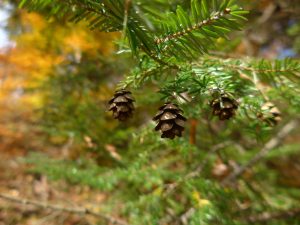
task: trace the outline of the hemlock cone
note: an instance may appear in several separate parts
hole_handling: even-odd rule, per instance
[[[235,115],[235,113],[238,108],[238,102],[234,99],[230,98],[227,94],[222,94],[221,96],[213,100],[212,100],[210,104],[213,109],[213,115],[218,116],[220,120],[227,120],[231,118]]]
[[[182,114],[183,112],[179,107],[177,104],[174,104],[169,102],[167,103],[166,103],[161,107],[158,109],[160,110],[153,119],[153,120],[158,122],[156,127],[155,128],[156,131],[161,131],[162,133],[161,138],[166,138],[173,139],[177,136],[182,138],[182,133],[184,130],[185,121],[187,120]]]
[[[133,116],[134,106],[133,102],[136,100],[132,97],[132,93],[130,91],[124,90],[119,90],[121,91],[116,91],[113,98],[109,101],[109,111],[111,111],[113,112],[113,116],[114,118],[119,120],[120,121],[125,121]]]
[[[261,109],[262,111],[263,112],[258,114],[258,118],[265,122],[269,125],[271,126],[275,126],[282,120],[281,115],[281,113],[277,107],[271,102],[268,102],[264,104]]]

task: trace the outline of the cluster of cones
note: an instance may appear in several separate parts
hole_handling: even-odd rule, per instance
[[[160,136],[163,138],[167,138],[174,139],[176,136],[181,137],[184,130],[185,121],[188,120],[183,116],[183,112],[177,104],[170,103],[166,103],[161,107],[160,106],[159,111],[157,114],[153,119],[153,120],[157,121],[157,125],[155,129],[157,131],[161,131],[162,135]],[[113,97],[109,102],[109,108],[108,110],[113,112],[113,117],[121,121],[125,121],[131,117],[132,117],[134,109],[134,99],[131,92],[126,90],[120,90],[116,91]]]
[[[164,138],[174,139],[176,136],[181,137],[184,130],[185,122],[187,119],[183,116],[183,112],[178,105],[170,102],[168,102],[159,108],[159,111],[153,119],[157,124],[155,130],[161,132],[161,137]],[[125,121],[133,116],[134,106],[135,99],[132,96],[132,92],[125,90],[116,91],[113,97],[109,102],[109,111],[112,111],[114,118],[120,121]],[[219,94],[221,95],[214,99],[209,103],[213,111],[213,115],[219,117],[220,120],[227,120],[231,118],[235,115],[238,108],[238,102],[227,94]],[[262,108],[263,114],[259,114],[258,118],[266,122],[270,125],[276,125],[281,119],[281,115],[278,109],[271,103],[266,103]]]

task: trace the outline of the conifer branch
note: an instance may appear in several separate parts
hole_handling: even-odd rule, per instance
[[[299,72],[297,69],[265,69],[261,69],[257,68],[249,67],[238,65],[226,65],[224,66],[233,69],[245,71],[248,71],[260,73],[284,73],[289,72],[287,73],[292,73],[296,72],[295,74],[300,77],[300,74],[296,73]]]
[[[139,87],[149,78],[155,74],[161,72],[169,68],[166,66],[160,65],[154,66],[152,65],[148,67],[138,71],[134,70],[128,75],[126,77],[123,81],[119,83],[118,88],[121,89],[125,89],[129,87],[135,88]]]
[[[274,68],[258,68],[252,65],[244,65],[238,64],[239,61],[235,59],[226,59],[227,62],[228,60],[228,63],[224,62],[224,60],[222,60],[216,57],[209,56],[208,58],[209,58],[213,60],[212,62],[215,60],[217,60],[219,64],[220,64],[226,68],[237,70],[254,72],[261,73],[294,73],[298,76],[300,77],[300,65],[292,67],[293,68],[278,68],[280,69]],[[258,62],[257,62],[258,64],[260,63]]]
[[[245,219],[245,222],[252,223],[263,223],[268,222],[274,220],[279,220],[292,218],[299,217],[300,215],[300,209],[289,209],[291,210],[276,212],[267,212],[257,215],[253,215]]]
[[[252,158],[243,166],[242,166],[222,181],[222,184],[225,185],[235,181],[237,179],[248,169],[252,167],[256,164],[263,158],[265,157],[268,152],[275,148],[282,143],[283,139],[289,135],[293,130],[297,128],[299,124],[299,120],[292,120],[283,127],[271,140],[267,142],[263,148]]]
[[[199,29],[200,29],[205,26],[213,24],[215,22],[221,18],[228,14],[230,14],[231,10],[230,8],[226,8],[223,12],[218,12],[213,15],[213,16],[194,25],[185,29],[179,30],[173,33],[161,38],[157,38],[155,41],[156,45],[157,44],[165,43],[171,40],[176,39],[183,36],[188,34]]]
[[[299,121],[297,120],[293,120],[287,124],[280,130],[276,136],[266,143],[265,147],[250,160],[246,165],[242,167],[222,181],[222,185],[228,184],[230,182],[232,182],[245,172],[247,169],[253,166],[257,163],[271,150],[280,144],[285,137],[290,134],[291,131],[298,127]],[[165,196],[170,194],[172,192],[181,184],[185,181],[192,178],[198,177],[207,163],[210,155],[215,154],[218,150],[222,149],[231,142],[225,142],[218,145],[211,149],[203,163],[194,171],[185,176],[180,182],[174,183],[172,184],[166,189]],[[300,215],[297,209],[295,213],[283,212],[272,214],[264,214],[256,216],[252,216],[247,219],[247,221],[252,223],[259,222],[265,222],[272,219],[278,218],[278,219],[282,218],[291,217],[294,215]],[[191,207],[183,213],[178,220],[184,223],[184,220],[186,223],[195,211],[195,208]]]
[[[92,211],[92,210],[85,208],[73,208],[57,205],[53,205],[48,203],[44,203],[37,201],[19,198],[14,197],[9,195],[3,194],[0,193],[0,198],[6,201],[12,202],[23,205],[30,205],[41,208],[45,209],[49,209],[54,211],[58,211],[76,214],[90,215],[96,217],[100,218],[110,223],[110,224],[119,225],[129,225],[129,224],[121,220],[101,213]]]
[[[215,41],[219,38],[227,38],[227,34],[232,30],[240,30],[241,24],[241,20],[247,20],[243,15],[249,13],[243,10],[233,3],[236,1],[220,0],[213,1],[207,0],[192,0],[190,9],[188,12],[180,6],[177,7],[176,13],[171,12],[160,18],[159,23],[158,37],[154,41],[157,46],[157,53],[166,57],[175,57],[177,61],[188,60],[193,60],[208,52],[211,47],[215,47]]]
[[[299,217],[300,215],[300,209],[296,208],[298,209],[291,209],[286,211],[274,212],[266,212],[261,214],[249,216],[249,217],[241,219],[242,221],[253,224],[260,223],[264,223],[275,220],[284,220],[292,218]],[[179,219],[182,223],[187,225],[188,223],[189,218],[194,214],[195,210],[195,208],[191,207],[181,215]]]
[[[126,34],[126,33],[128,22],[129,11],[131,3],[131,0],[127,0],[125,1],[124,14],[123,29],[123,38],[122,38],[124,41]]]
[[[164,61],[164,60],[161,59],[153,53],[149,53],[151,54],[148,54],[152,59],[161,65],[170,67],[171,68],[176,69],[178,70],[179,68],[176,64],[172,64]],[[146,54],[147,52],[145,49],[145,48],[142,47],[142,49],[143,49]]]
[[[170,12],[161,18],[160,22],[155,24],[155,19],[151,18],[145,20],[145,13],[139,11],[129,9],[140,2],[133,3],[129,0],[119,1],[108,0],[100,1],[86,0],[82,1],[76,0],[61,1],[57,0],[53,1],[37,0],[22,0],[20,5],[32,10],[41,11],[50,15],[67,16],[71,16],[71,20],[75,22],[86,20],[89,22],[91,28],[109,32],[114,31],[123,31],[123,40],[126,36],[133,54],[137,56],[140,49],[162,65],[171,65],[161,58],[174,57],[178,60],[196,58],[199,54],[203,54],[207,52],[209,47],[214,45],[214,40],[220,37],[224,37],[232,30],[239,30],[241,26],[239,22],[246,19],[242,16],[248,12],[240,9],[233,1],[223,0],[219,0],[214,3],[207,0],[191,0],[191,15],[187,15],[182,7],[178,6],[175,14]],[[154,40],[157,35],[161,37]],[[226,15],[231,15],[227,19]],[[175,63],[172,67],[176,67]]]
[[[223,149],[227,146],[232,144],[232,142],[223,142],[212,147],[206,155],[204,159],[198,167],[194,170],[187,174],[180,180],[171,184],[165,185],[165,190],[164,195],[165,197],[172,193],[176,188],[185,182],[189,180],[200,176],[202,172],[204,167],[208,164],[209,161],[211,156],[215,154],[219,151]]]

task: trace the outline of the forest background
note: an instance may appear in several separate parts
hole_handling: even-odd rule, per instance
[[[9,40],[1,39],[0,63],[0,225],[67,224],[73,225],[102,224],[216,224],[272,224],[300,224],[300,140],[298,123],[300,106],[298,78],[290,87],[278,86],[272,87],[262,81],[256,83],[256,87],[272,97],[266,97],[280,110],[280,123],[276,124],[264,122],[258,117],[246,122],[245,110],[240,110],[232,120],[224,122],[212,118],[207,98],[203,97],[200,104],[189,106],[183,102],[184,110],[189,117],[183,137],[175,140],[163,140],[155,130],[152,118],[164,101],[164,93],[154,81],[132,91],[136,99],[136,110],[130,122],[121,123],[113,119],[111,113],[107,112],[108,103],[120,83],[132,81],[124,79],[125,75],[139,73],[131,70],[138,62],[124,45],[121,32],[105,33],[89,27],[85,21],[75,23],[68,18],[57,18],[44,12],[30,12],[25,8],[18,8],[19,1],[0,1],[1,14],[0,26]],[[299,65],[300,47],[300,1],[258,0],[250,1],[240,0],[236,2],[250,13],[246,15],[248,20],[241,31],[230,33],[229,40],[217,38],[216,47],[210,54],[223,59],[231,58],[280,59],[293,58],[298,65],[296,73],[300,73]],[[232,181],[226,188],[222,184],[228,177],[248,162],[258,153],[267,148],[271,142],[272,149],[242,175],[240,180]],[[57,210],[30,202],[25,203],[24,198],[39,202],[74,210]],[[185,7],[187,1],[175,0],[170,7],[181,5]],[[256,104],[259,109],[264,105],[263,100]],[[191,175],[191,180],[184,180]]]

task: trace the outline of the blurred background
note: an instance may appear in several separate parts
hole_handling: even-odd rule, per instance
[[[135,64],[130,54],[118,52],[119,33],[104,33],[89,30],[85,23],[74,24],[63,18],[59,20],[17,8],[18,1],[2,1],[0,3],[0,178],[0,192],[15,196],[70,205],[88,206],[110,212],[112,206],[118,208],[120,203],[116,203],[121,194],[116,192],[116,187],[131,187],[135,190],[142,185],[132,178],[131,184],[116,184],[116,180],[125,179],[121,174],[114,180],[93,179],[102,173],[107,174],[111,168],[121,168],[135,158],[137,154],[148,154],[153,149],[156,153],[155,157],[162,157],[155,149],[164,148],[157,138],[143,139],[149,134],[145,130],[159,105],[160,97],[156,95],[151,86],[147,86],[142,90],[137,90],[133,93],[139,101],[135,118],[126,124],[118,124],[107,111],[107,102],[113,94],[117,84],[132,68]],[[300,0],[258,0],[248,1],[239,0],[241,4],[250,11],[249,20],[244,31],[232,34],[230,42],[220,42],[222,47],[219,51],[228,56],[247,56],[273,59],[290,57],[299,59],[300,49]],[[25,207],[0,200],[0,225],[21,225],[98,224],[97,219],[77,215],[54,213],[34,207]],[[291,154],[282,158],[268,161],[267,166],[275,171],[277,182],[295,194],[280,200],[288,204],[293,204],[291,199],[300,201],[300,145],[299,136],[295,135],[289,138],[288,143],[292,147]],[[140,192],[152,190],[157,182],[152,180],[145,184]],[[231,134],[233,139],[240,140],[239,133]],[[286,113],[298,114],[292,109],[287,109]],[[144,146],[148,146],[146,153],[141,150]],[[198,140],[201,146],[201,129]],[[185,139],[190,138],[187,130]],[[143,137],[136,135],[145,132]],[[106,209],[101,203],[109,205]],[[173,147],[182,143],[176,142]],[[169,174],[165,171],[163,177]]]

